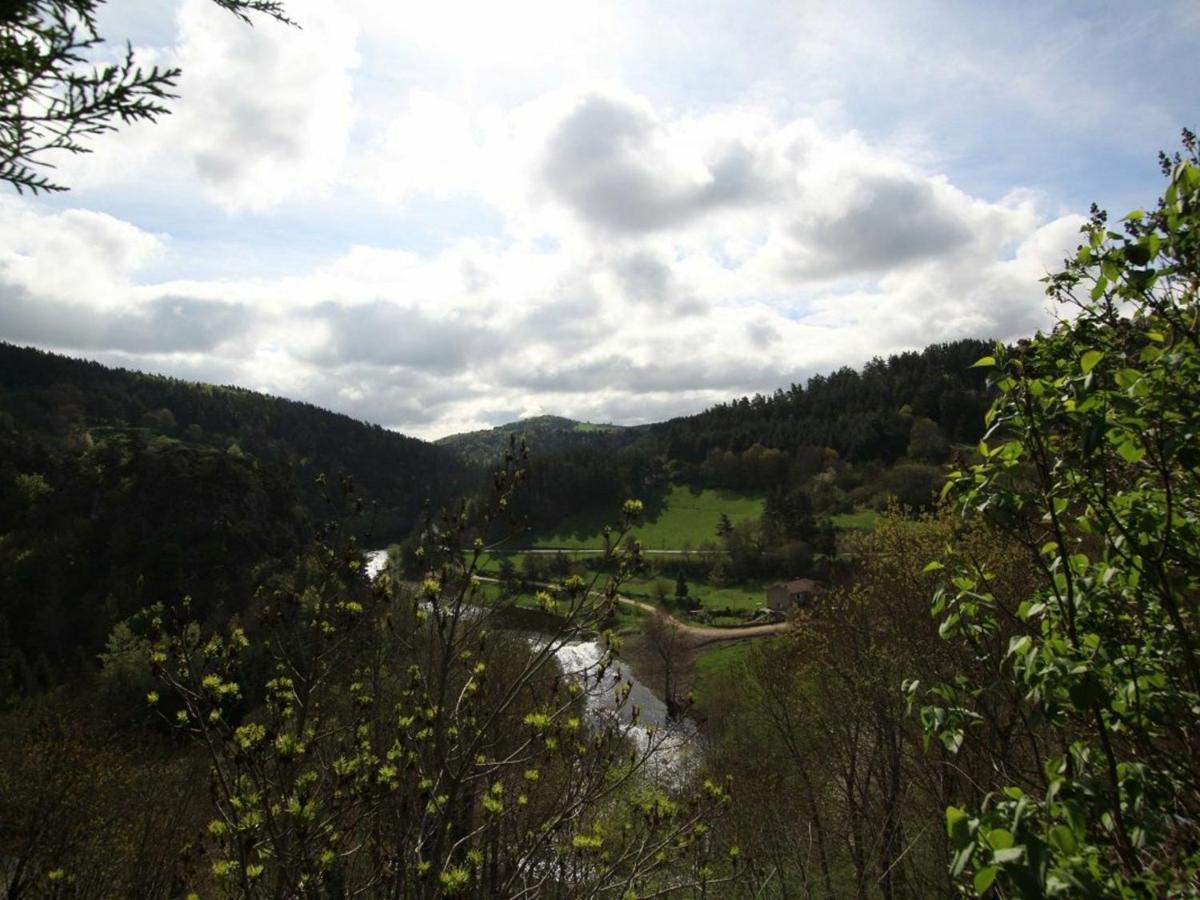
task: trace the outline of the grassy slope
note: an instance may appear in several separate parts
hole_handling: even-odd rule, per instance
[[[706,714],[714,693],[722,682],[736,676],[736,672],[744,665],[749,653],[756,642],[746,641],[717,647],[708,650],[698,657],[695,664],[692,686],[697,714]]]
[[[766,605],[766,593],[767,583],[750,583],[724,587],[714,587],[705,583],[688,581],[689,595],[700,599],[704,609],[710,610],[728,608],[736,610],[756,610]],[[653,578],[644,578],[632,579],[626,584],[623,592],[628,595],[649,600],[653,600],[655,582],[661,580],[666,583],[668,594],[673,597],[675,586],[675,580],[664,576],[659,579]],[[676,614],[687,619],[687,612],[680,612]],[[661,563],[665,568],[669,569],[669,563]]]
[[[847,530],[858,530],[869,531],[873,530],[878,513],[870,509],[859,509],[853,512],[838,514],[831,517],[831,520],[836,527]]]
[[[634,533],[646,549],[675,549],[694,548],[717,540],[716,529],[721,514],[725,513],[734,523],[761,515],[763,502],[762,497],[737,492],[709,489],[696,490],[686,486],[672,485],[659,511]],[[596,548],[603,546],[602,528],[607,523],[601,517],[576,517],[565,520],[553,533],[536,536],[532,546],[550,548],[561,547]]]
[[[761,516],[763,501],[760,496],[730,491],[710,489],[696,490],[686,486],[673,485],[663,500],[661,510],[634,532],[646,549],[688,549],[716,543],[716,527],[721,514],[725,513],[733,523]],[[705,609],[756,610],[766,605],[766,582],[714,588],[706,583],[689,581],[689,594],[700,599]],[[567,520],[552,533],[533,536],[531,543],[534,547],[596,549],[603,547],[602,529],[606,521],[600,518],[575,517]],[[635,578],[625,585],[623,594],[653,601],[655,582],[661,579],[667,583],[668,594],[674,595],[675,583],[668,557],[656,556],[652,561],[664,574],[657,578]],[[481,558],[481,572],[491,575],[497,574],[500,558],[506,554],[497,554]],[[519,574],[522,570],[522,553],[515,551],[509,555]],[[688,613],[680,611],[675,614],[688,619]]]
[[[688,581],[689,596],[700,598],[704,610],[713,610],[729,608],[735,610],[758,610],[766,605],[766,590],[771,582],[756,582],[716,588],[703,582]],[[658,577],[645,577],[629,579],[622,587],[621,593],[626,596],[649,602],[655,602],[655,583],[661,581],[665,584],[669,599],[673,600],[675,587],[674,577],[668,577],[670,565],[663,557],[658,557],[655,562],[667,573]],[[499,565],[503,554],[481,556],[479,574],[495,578],[499,573]],[[509,556],[520,575],[522,571],[522,556],[518,553]],[[689,611],[671,608],[671,613],[686,620],[692,617]]]

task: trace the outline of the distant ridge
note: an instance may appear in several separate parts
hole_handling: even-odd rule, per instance
[[[303,504],[320,518],[328,514],[316,479],[321,474],[333,479],[348,475],[369,507],[359,527],[385,537],[404,535],[415,522],[425,501],[445,502],[473,484],[472,476],[456,455],[430,443],[303,402],[276,397],[239,387],[213,385],[105,366],[98,363],[0,342],[0,432],[7,422],[40,443],[51,444],[81,430],[101,428],[135,429],[150,435],[157,434],[185,444],[227,449],[233,445],[267,465],[280,466],[293,474]]]
[[[465,462],[473,465],[490,464],[501,458],[513,436],[526,439],[537,454],[615,441],[620,444],[642,432],[644,427],[630,427],[604,423],[591,423],[554,415],[540,415],[503,424],[490,428],[448,435],[435,441],[436,445],[449,449]]]

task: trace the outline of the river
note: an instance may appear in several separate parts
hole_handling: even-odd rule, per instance
[[[629,736],[648,757],[647,766],[653,776],[662,781],[677,783],[701,760],[695,723],[686,716],[674,721],[670,721],[665,703],[649,688],[636,677],[628,665],[618,659],[609,665],[602,677],[598,672],[605,650],[598,640],[579,640],[564,644],[556,650],[555,656],[564,674],[576,681],[584,691],[589,715],[594,722],[609,721],[614,717],[626,727]],[[374,579],[386,566],[387,550],[374,550],[365,552],[367,577]],[[616,702],[614,687],[622,681],[632,685],[628,698],[621,705]],[[638,711],[637,724],[633,723],[634,709]]]

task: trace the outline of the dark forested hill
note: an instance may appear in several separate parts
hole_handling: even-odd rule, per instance
[[[289,475],[298,487],[302,504],[318,512],[321,501],[316,476],[352,476],[359,491],[373,503],[374,511],[358,525],[389,538],[409,528],[426,498],[438,503],[458,494],[468,485],[467,467],[451,454],[431,444],[304,403],[270,396],[237,387],[221,387],[111,368],[32,349],[0,344],[0,441],[4,442],[6,458],[15,450],[14,443],[55,443],[105,427],[141,429],[144,434],[168,437],[188,445],[249,453],[261,463]]]
[[[889,464],[908,454],[911,441],[933,436],[929,422],[947,443],[974,443],[979,439],[989,401],[984,373],[970,366],[994,347],[991,341],[969,339],[873,360],[860,371],[845,367],[825,376],[814,376],[806,385],[794,384],[771,395],[756,395],[721,404],[699,414],[672,420],[654,428],[669,457],[686,464],[701,464],[714,450],[741,453],[756,445],[788,451],[805,446],[830,447],[843,459],[853,462],[880,461]]]
[[[530,443],[529,478],[510,510],[523,528],[555,527],[567,514],[614,512],[625,497],[642,496],[651,511],[672,480],[765,494],[775,535],[811,535],[811,519],[882,505],[890,495],[916,508],[929,502],[952,444],[977,441],[988,399],[982,375],[970,365],[991,347],[984,341],[963,341],[873,361],[859,371],[846,368],[773,393],[723,403],[699,414],[640,428],[597,426],[548,415],[428,444],[306,404],[255,393],[116,369],[0,343],[0,633],[13,634],[31,666],[37,653],[58,664],[81,648],[92,653],[117,622],[148,603],[191,594],[200,610],[224,611],[245,601],[255,566],[296,549],[308,523],[347,511],[328,509],[317,477],[351,476],[367,508],[348,520],[354,530],[380,544],[408,532],[427,498],[437,506],[477,489],[483,471],[499,460],[513,435]]]
[[[844,368],[774,392],[720,404],[704,412],[653,426],[652,435],[674,478],[701,486],[767,492],[775,510],[799,504],[824,517],[884,506],[891,497],[916,510],[928,506],[943,480],[943,467],[955,444],[974,445],[982,435],[984,416],[991,399],[983,372],[971,365],[993,349],[994,342],[968,339],[870,361],[860,370]]]
[[[444,503],[471,483],[467,468],[447,450],[314,407],[237,388],[210,386],[122,370],[0,343],[0,689],[13,680],[46,684],[91,664],[115,624],[154,602],[173,603],[188,594],[198,615],[219,617],[246,607],[262,569],[296,554],[314,522],[335,517],[372,542],[395,538],[411,529],[426,499]],[[366,504],[359,515],[342,502],[339,480],[349,475]]]

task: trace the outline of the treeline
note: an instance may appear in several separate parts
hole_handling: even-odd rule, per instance
[[[526,475],[523,490],[512,498],[511,517],[499,527],[515,526],[518,532],[533,531],[558,525],[566,514],[582,511],[610,511],[621,503],[623,498],[646,498],[647,517],[655,514],[666,484],[666,469],[651,447],[639,444],[622,447],[611,445],[601,439],[597,443],[545,452],[533,448],[525,462]]]
[[[869,361],[860,372],[846,366],[826,376],[814,376],[805,385],[795,384],[768,395],[759,394],[720,404],[697,415],[672,420],[654,428],[667,456],[680,464],[683,475],[700,472],[710,475],[721,464],[711,460],[714,453],[742,455],[756,446],[780,451],[803,465],[812,466],[810,448],[830,448],[844,461],[893,463],[906,455],[936,453],[938,444],[930,422],[945,443],[973,443],[979,439],[990,398],[985,376],[970,366],[993,347],[991,341],[967,339]],[[728,487],[761,486],[765,473],[762,467],[747,465],[740,471],[723,471]]]
[[[860,372],[848,367],[766,395],[761,394],[721,404],[699,414],[654,426],[655,436],[677,479],[704,486],[795,495],[802,491],[818,518],[863,508],[884,509],[892,500],[917,511],[931,506],[954,445],[975,445],[983,431],[983,417],[992,397],[983,374],[970,366],[993,347],[991,341],[967,339],[870,361]]]

